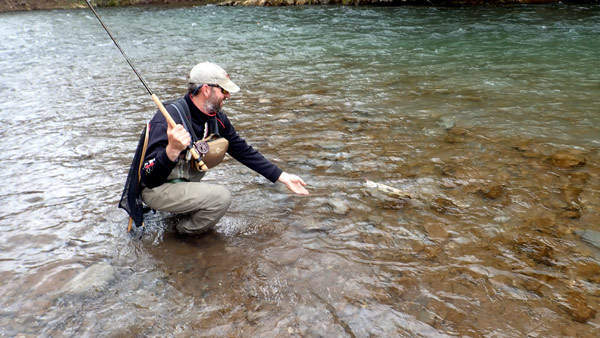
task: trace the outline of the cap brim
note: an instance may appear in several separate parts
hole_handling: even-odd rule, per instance
[[[230,80],[228,79],[224,79],[226,80],[222,80],[217,83],[220,86],[224,89],[231,93],[235,93],[239,91],[240,89],[237,85]]]

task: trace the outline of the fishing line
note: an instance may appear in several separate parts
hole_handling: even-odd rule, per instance
[[[175,122],[166,109],[160,100],[151,90],[141,75],[134,66],[130,60],[112,34],[92,5],[89,0],[85,0],[85,1],[102,26],[109,36],[126,60],[129,65],[140,80],[147,91],[151,96],[154,102],[158,107],[160,111],[166,120],[169,127],[172,128],[176,126]],[[196,160],[199,158],[199,153],[192,151],[192,154]]]
[[[151,90],[141,75],[134,66],[112,34],[92,5],[89,0],[85,0],[85,1],[104,29],[114,43],[125,59],[133,71],[137,76],[147,91],[151,96],[154,102],[157,106],[165,119],[169,128],[175,128],[176,123],[166,109],[158,97]],[[207,167],[202,160],[198,151],[190,144],[187,148],[194,159],[197,167],[203,170]],[[133,218],[129,218],[128,232],[132,231]],[[139,173],[143,159],[140,160],[140,166],[138,169],[138,173]],[[140,178],[138,175],[138,185]]]
[[[89,0],[85,0],[85,1],[102,26],[116,46],[123,56],[131,68],[140,80],[147,91],[151,96],[154,102],[158,107],[160,111],[166,120],[169,127],[172,128],[176,126],[176,123],[170,115],[156,94],[154,94],[145,81],[141,75],[134,66],[130,60],[112,34],[92,5]],[[190,146],[189,148],[191,153],[195,160],[199,160],[200,156],[198,152],[194,148]]]
[[[102,26],[112,40],[123,56],[129,65],[140,80],[149,94],[153,96],[153,93],[141,75],[136,69],[130,60],[114,37],[109,29],[104,23],[92,5],[89,0],[85,0],[87,4]]]

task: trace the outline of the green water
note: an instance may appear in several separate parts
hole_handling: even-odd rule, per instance
[[[83,10],[0,13],[0,181],[0,227],[4,234],[0,240],[0,335],[119,335],[340,336],[537,335],[598,336],[600,255],[598,248],[576,236],[577,230],[600,231],[600,7],[552,5],[499,8],[333,7],[251,8],[205,6],[189,8],[146,7],[99,9],[103,18],[152,89],[165,101],[185,93],[185,76],[195,63],[208,59],[223,66],[242,89],[224,107],[239,133],[285,170],[301,175],[309,184],[311,198],[296,198],[230,159],[207,175],[207,181],[225,184],[232,192],[234,204],[213,233],[197,239],[184,239],[167,230],[161,215],[150,217],[150,229],[140,242],[125,233],[126,214],[116,206],[139,132],[156,108],[90,11]],[[115,270],[108,283],[89,294],[73,295],[62,287],[85,268],[99,262],[109,263]],[[405,204],[374,194],[364,187],[365,178],[409,191],[414,198]],[[582,161],[576,165],[563,165],[556,159],[564,151]],[[349,208],[345,213],[334,208],[340,201]]]

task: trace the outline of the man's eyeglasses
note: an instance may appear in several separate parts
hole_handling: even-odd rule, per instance
[[[218,85],[212,84],[206,84],[211,87],[215,87],[221,89],[222,94],[225,95],[229,94],[229,92],[223,88]]]

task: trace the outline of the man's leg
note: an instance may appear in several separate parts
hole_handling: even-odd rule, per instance
[[[216,224],[225,213],[231,202],[231,196],[229,191],[223,186],[197,182],[181,182],[179,183],[166,183],[154,188],[145,188],[142,192],[142,197],[145,203],[153,209],[178,214],[187,214],[191,216],[180,221],[177,226],[177,230],[182,233],[191,234],[198,234],[207,231]]]

